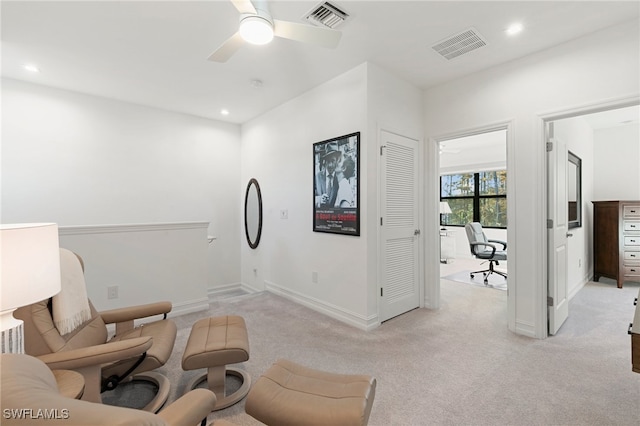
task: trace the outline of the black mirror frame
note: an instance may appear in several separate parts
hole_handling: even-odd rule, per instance
[[[581,216],[582,218],[582,207],[581,178],[582,174],[581,169],[581,159],[570,151],[568,151],[568,162],[574,164],[576,167],[576,207],[575,205],[577,219],[573,220],[569,220],[570,216],[568,213],[568,227],[569,229],[581,227],[582,225]],[[570,201],[569,203],[569,209],[570,207]]]
[[[257,180],[255,178],[251,178],[247,186],[245,195],[244,210],[244,217],[245,233],[247,241],[249,245],[252,249],[256,249],[260,241],[261,235],[263,218],[262,209],[262,200],[260,187]],[[248,199],[250,191],[252,185],[255,185],[258,201],[258,223],[257,234],[255,240],[256,241],[252,241],[249,235],[247,219],[248,215],[247,216]]]

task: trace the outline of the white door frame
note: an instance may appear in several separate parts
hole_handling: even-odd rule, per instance
[[[545,130],[548,122],[616,109],[640,105],[640,95],[631,96],[604,101],[571,108],[564,109],[538,115],[537,122],[539,148],[546,153],[546,134]],[[539,315],[544,328],[543,337],[549,337],[548,328],[548,308],[547,304],[548,290],[547,284],[549,271],[548,258],[548,238],[546,226],[541,226],[539,230],[543,248],[545,252],[542,260],[545,280],[540,284],[541,298],[538,303]],[[548,173],[546,161],[545,161],[542,176],[544,180],[541,184],[545,191],[545,195],[542,199],[544,204],[543,209],[544,213],[548,211],[548,201],[547,179]]]
[[[439,253],[440,247],[440,237],[439,204],[440,198],[439,175],[440,166],[439,153],[439,144],[443,141],[506,129],[507,133],[506,149],[507,153],[507,179],[513,179],[513,174],[510,173],[509,166],[515,164],[515,141],[513,133],[514,125],[513,120],[505,120],[483,126],[441,135],[430,139],[427,149],[426,171],[427,183],[432,185],[431,191],[424,190],[426,194],[432,193],[434,197],[426,197],[425,204],[426,219],[425,230],[425,253]],[[426,262],[425,307],[437,310],[440,306],[440,261],[439,256],[427,255]],[[514,185],[507,184],[507,246],[513,251],[516,243],[515,230]],[[515,285],[509,285],[507,301],[507,322],[510,330],[515,330],[515,299],[516,289]],[[515,259],[509,261],[509,274],[515,276],[517,265]]]

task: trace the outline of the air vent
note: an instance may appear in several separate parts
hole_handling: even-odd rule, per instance
[[[303,18],[315,25],[327,27],[333,29],[338,27],[346,20],[349,15],[334,5],[328,2],[323,2],[315,7],[308,13]]]
[[[486,45],[487,43],[479,33],[473,27],[458,34],[452,36],[432,46],[434,50],[448,60],[450,60],[470,52]]]

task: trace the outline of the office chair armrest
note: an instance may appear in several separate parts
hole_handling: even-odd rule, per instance
[[[37,357],[52,369],[67,369],[72,370],[99,365],[141,355],[151,347],[152,343],[152,337],[146,336],[81,348],[57,352],[41,355]]]
[[[496,247],[494,244],[479,242],[472,242],[470,244],[472,252],[476,257],[483,259],[490,259],[494,256],[496,251]],[[474,246],[481,246],[490,247],[492,251],[490,255],[483,253],[478,253],[474,250]]]
[[[170,425],[195,425],[202,421],[215,407],[216,401],[216,397],[214,393],[207,389],[201,388],[190,391],[160,411],[157,415],[166,421]]]
[[[497,243],[502,245],[503,246],[502,250],[506,250],[507,248],[507,244],[506,242],[501,240],[489,239],[488,241],[492,243]]]

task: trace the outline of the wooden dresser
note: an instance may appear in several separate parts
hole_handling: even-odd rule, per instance
[[[624,281],[631,281],[640,282],[640,201],[594,201],[594,232],[593,239],[594,261],[594,280],[598,281],[601,276],[616,279],[618,288],[622,288]]]

